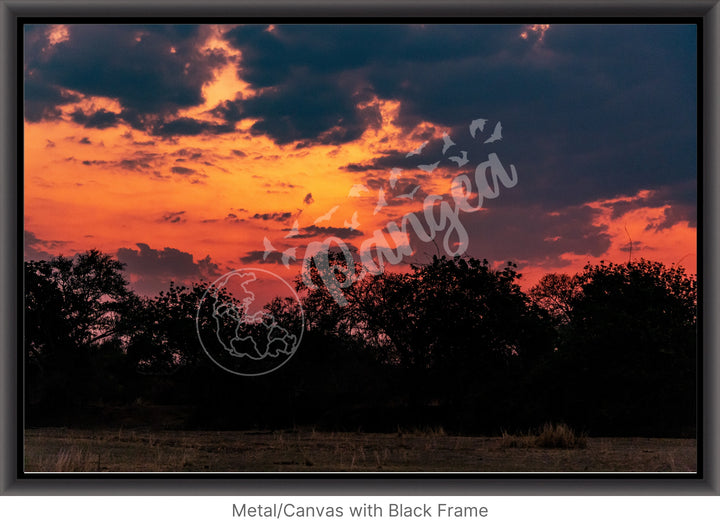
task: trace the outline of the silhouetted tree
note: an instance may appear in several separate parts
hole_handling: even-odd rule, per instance
[[[112,257],[94,249],[71,258],[61,256],[45,261],[29,261],[25,263],[24,275],[26,304],[25,313],[25,349],[28,372],[28,398],[32,403],[43,402],[52,406],[77,405],[99,396],[91,391],[101,388],[113,396],[110,384],[103,386],[100,382],[109,375],[100,368],[101,360],[121,354],[122,337],[127,331],[128,324],[123,318],[132,295],[122,274],[123,265]]]
[[[572,311],[572,301],[579,293],[581,289],[578,277],[565,274],[550,273],[543,276],[536,286],[530,290],[529,295],[532,301],[542,308],[546,310],[549,314],[559,325],[566,324],[570,319],[570,315]]]
[[[241,325],[249,335],[262,332],[262,323],[242,321],[243,306],[224,289],[208,291],[209,285],[175,286],[153,297],[140,297],[128,290],[120,262],[93,249],[74,257],[25,262],[25,371],[30,420],[71,421],[79,407],[110,402],[129,404],[139,398],[154,403],[192,406],[195,413],[188,426],[208,428],[278,427],[306,423],[329,429],[391,430],[397,427],[438,423],[459,431],[495,431],[501,427],[525,429],[549,421],[562,421],[599,433],[666,435],[690,434],[695,427],[697,283],[681,269],[643,260],[622,264],[589,265],[577,276],[547,274],[527,295],[521,291],[515,264],[496,270],[480,259],[435,257],[430,264],[412,266],[408,271],[368,275],[345,254],[332,253],[311,259],[296,285],[305,314],[303,339],[296,354],[278,370],[259,378],[242,380],[218,367],[205,353],[197,337],[198,326],[212,343],[219,326],[220,338],[233,338]],[[298,331],[302,317],[295,299],[275,299],[265,307],[273,322],[286,330]],[[199,305],[206,292],[212,301]]]
[[[428,389],[435,400],[449,405],[463,428],[472,429],[497,423],[517,408],[516,399],[521,374],[538,356],[551,348],[552,335],[541,313],[522,292],[517,282],[519,275],[511,263],[501,270],[492,269],[486,260],[434,258],[431,264],[415,268],[408,277],[412,290],[393,323],[399,324],[399,329],[394,335],[412,344],[414,366],[426,368],[418,383]]]
[[[660,263],[640,260],[623,264],[588,265],[576,280],[581,290],[570,299],[570,319],[559,348],[557,380],[555,386],[562,389],[560,401],[568,421],[601,431],[669,433],[692,430],[695,424],[696,334],[697,285],[695,279],[686,275],[682,267],[667,267]]]
[[[171,282],[167,291],[162,291],[155,297],[138,298],[132,309],[131,318],[134,324],[127,348],[127,354],[140,373],[160,375],[173,373],[182,367],[195,363],[204,357],[198,339],[196,329],[196,319],[200,301],[207,288],[207,284],[194,284],[191,288],[176,285]]]
[[[346,306],[339,306],[329,291],[322,288],[307,292],[302,302],[311,316],[310,321],[317,329],[356,338],[375,351],[377,360],[385,363],[387,372],[399,370],[401,377],[394,392],[412,409],[429,404],[450,405],[459,416],[468,418],[471,425],[477,408],[490,406],[500,413],[514,395],[515,378],[521,367],[531,361],[537,352],[550,349],[552,336],[540,310],[524,295],[516,281],[519,277],[512,264],[501,270],[491,269],[488,262],[475,259],[434,257],[432,263],[413,267],[410,273],[385,273],[375,276],[368,275],[342,290]],[[338,273],[341,284],[346,274]],[[341,261],[336,255],[332,260]]]

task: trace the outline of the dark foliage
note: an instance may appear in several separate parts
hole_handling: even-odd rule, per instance
[[[571,310],[568,323],[563,328],[557,356],[553,362],[554,372],[564,381],[554,389],[561,396],[557,401],[564,418],[572,425],[606,433],[635,433],[668,435],[694,432],[695,423],[696,341],[696,282],[686,276],[682,268],[668,268],[658,263],[641,260],[625,264],[603,264],[587,267],[575,280],[580,289],[569,298]]]
[[[413,266],[409,272],[365,276],[358,264],[347,264],[343,255],[333,254],[309,262],[305,279],[298,277],[296,284],[305,313],[305,332],[297,353],[280,369],[262,377],[242,378],[224,371],[206,356],[198,340],[195,325],[210,326],[211,315],[198,315],[199,302],[209,285],[171,286],[154,297],[140,297],[128,290],[121,263],[95,250],[74,257],[25,262],[25,362],[26,420],[28,424],[102,425],[111,422],[119,408],[130,412],[123,422],[179,424],[170,413],[182,414],[179,428],[260,429],[309,425],[328,430],[388,431],[439,426],[457,433],[499,433],[501,429],[522,430],[550,421],[566,422],[591,434],[695,435],[697,284],[681,270],[650,261],[589,266],[577,276],[549,274],[527,294],[520,289],[515,264],[496,271],[485,260],[435,257],[429,265]],[[295,301],[277,299],[265,307],[284,328],[298,327],[300,316]],[[162,421],[136,412],[163,404]]]

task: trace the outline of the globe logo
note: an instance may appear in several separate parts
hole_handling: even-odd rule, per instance
[[[247,268],[234,270],[220,277],[209,286],[200,301],[196,318],[197,334],[204,351],[213,362],[230,373],[245,376],[257,376],[270,373],[287,363],[297,350],[302,339],[304,328],[304,312],[297,294],[287,281],[275,274],[262,269]]]

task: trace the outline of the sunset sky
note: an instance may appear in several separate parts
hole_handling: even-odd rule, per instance
[[[468,235],[466,253],[499,266],[516,261],[527,288],[547,272],[579,272],[587,262],[624,261],[640,257],[683,265],[690,273],[696,273],[697,179],[697,31],[693,25],[231,25],[33,25],[25,27],[24,219],[26,260],[99,249],[122,260],[134,290],[149,295],[167,287],[169,281],[212,280],[238,267],[264,268],[290,280],[298,274],[308,246],[332,237],[357,250],[379,230],[411,213],[421,213],[427,195],[436,195],[452,206],[451,180],[464,173],[474,182],[476,168],[494,153],[508,173],[516,168],[517,185],[498,188],[478,211],[459,214]],[[405,263],[425,263],[442,247],[446,231],[439,231],[435,243],[409,239],[413,254]],[[501,122],[501,139],[490,141]],[[471,123],[485,119],[483,131]]]

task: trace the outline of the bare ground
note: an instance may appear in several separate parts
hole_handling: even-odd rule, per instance
[[[118,429],[84,430],[60,428],[26,429],[24,463],[26,472],[258,472],[518,472],[696,472],[697,442],[693,439],[647,438],[587,438],[587,448],[576,449],[508,448],[501,438],[445,435],[442,430],[391,434],[301,431],[159,431]]]

